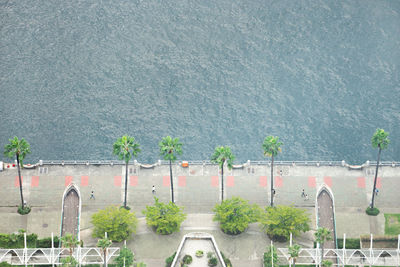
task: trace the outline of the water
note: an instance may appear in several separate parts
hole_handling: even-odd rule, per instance
[[[261,145],[265,135],[278,135],[284,144],[280,160],[346,160],[354,164],[376,159],[377,151],[370,146],[370,139],[376,128],[381,127],[390,133],[391,145],[382,154],[382,160],[400,160],[400,77],[400,1],[290,1],[236,1],[230,0],[172,1],[12,1],[0,0],[0,11],[0,144],[2,148],[13,135],[27,139],[33,152],[26,161],[34,162],[39,159],[113,159],[112,144],[122,134],[134,135],[143,148],[138,160],[149,163],[159,159],[158,143],[163,136],[181,137],[184,153],[180,158],[194,160],[209,159],[216,145],[230,145],[239,162],[263,159]]]

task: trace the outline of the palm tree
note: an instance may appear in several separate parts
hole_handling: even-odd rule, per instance
[[[300,245],[296,244],[292,245],[294,246],[289,246],[289,251],[290,259],[289,257],[290,261],[292,258],[293,262],[293,266],[295,267],[297,258],[299,255],[300,249],[301,249]]]
[[[124,208],[127,208],[127,186],[128,168],[128,164],[130,160],[132,157],[136,157],[139,152],[141,151],[139,147],[139,144],[135,142],[135,138],[127,135],[125,135],[120,138],[118,138],[116,142],[113,145],[113,154],[117,156],[120,160],[124,160],[125,162],[125,189],[124,204]]]
[[[230,147],[226,146],[225,147],[221,146],[220,147],[216,147],[214,153],[211,158],[211,162],[216,163],[218,164],[221,169],[221,184],[222,188],[221,199],[221,203],[223,202],[224,198],[224,165],[226,161],[228,169],[232,169],[233,163],[235,157],[232,153]]]
[[[172,162],[174,162],[177,158],[176,154],[177,155],[181,155],[182,153],[182,143],[179,142],[179,138],[172,138],[168,136],[162,139],[159,143],[160,155],[164,157],[162,158],[165,160],[169,160],[170,177],[171,193],[172,199],[172,203],[174,203],[174,192],[173,185],[172,166]]]
[[[72,257],[72,255],[76,246],[80,243],[77,239],[78,238],[70,233],[68,233],[61,237],[61,240],[63,247],[68,248],[69,252],[69,256]]]
[[[315,236],[316,242],[320,244],[321,248],[321,259],[320,266],[322,266],[323,259],[324,255],[324,242],[332,239],[331,235],[331,231],[330,231],[326,228],[320,227],[320,229],[319,227],[315,233]]]
[[[284,143],[279,142],[279,137],[269,136],[267,136],[264,140],[262,147],[264,152],[264,156],[268,156],[271,157],[271,202],[270,204],[272,208],[273,206],[273,200],[275,192],[273,185],[273,171],[274,157],[276,157],[281,150],[280,146]]]
[[[106,267],[107,265],[106,257],[107,255],[107,249],[110,245],[111,247],[112,241],[105,237],[106,238],[100,239],[99,239],[97,243],[97,247],[102,248],[103,252],[104,260],[104,266]]]
[[[9,139],[10,143],[5,145],[4,151],[4,155],[7,157],[12,158],[16,156],[19,181],[20,192],[21,200],[21,205],[23,211],[24,209],[24,201],[23,196],[22,183],[20,167],[23,168],[23,161],[26,155],[30,153],[30,146],[28,142],[26,142],[24,138],[18,139],[18,137],[14,137],[14,139]]]
[[[388,137],[389,133],[386,132],[382,129],[377,129],[373,136],[371,140],[372,146],[372,147],[377,148],[379,148],[375,174],[374,183],[372,194],[371,209],[375,208],[374,207],[374,205],[376,186],[378,173],[378,169],[380,160],[380,157],[381,151],[387,148],[390,141]]]

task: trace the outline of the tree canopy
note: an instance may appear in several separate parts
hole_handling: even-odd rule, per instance
[[[272,238],[276,240],[282,241],[286,241],[289,237],[291,232],[295,236],[299,235],[301,232],[305,232],[310,229],[309,225],[310,221],[309,217],[305,210],[289,206],[282,206],[270,207],[266,207],[266,212],[261,218],[261,222],[263,230]]]
[[[267,136],[264,140],[262,147],[263,147],[264,155],[264,156],[275,157],[277,156],[280,151],[281,153],[281,145],[284,143],[280,142],[279,141],[279,137],[269,136]]]
[[[19,139],[18,137],[14,137],[13,139],[9,139],[9,143],[5,145],[4,151],[4,155],[9,158],[13,158],[17,156],[18,156],[19,162],[21,167],[23,167],[23,161],[26,156],[26,155],[31,153],[29,143],[23,138]]]
[[[179,142],[179,138],[172,138],[168,136],[162,139],[159,143],[160,154],[163,158],[165,160],[169,160],[173,162],[177,159],[177,155],[181,155],[182,153],[182,143]]]
[[[170,234],[179,231],[181,223],[186,219],[186,215],[183,211],[183,207],[180,207],[175,204],[171,202],[167,204],[160,202],[155,196],[155,202],[154,206],[146,206],[146,210],[141,211],[146,217],[146,223],[150,226],[154,227],[157,233],[162,234]]]
[[[226,162],[229,169],[231,169],[233,165],[233,160],[234,162],[235,157],[231,151],[230,147],[226,146],[218,146],[220,147],[216,147],[214,153],[211,158],[211,162],[216,163],[218,164],[220,168],[223,168],[224,163]]]
[[[372,147],[377,148],[379,148],[383,150],[387,148],[390,142],[390,141],[388,137],[389,133],[386,132],[382,129],[377,129],[373,136],[372,137],[371,141],[372,145]]]
[[[96,213],[92,215],[92,219],[91,221],[94,226],[93,237],[103,238],[106,231],[109,238],[114,241],[119,242],[129,239],[131,236],[131,234],[136,232],[137,220],[134,213],[126,209],[115,206],[110,206],[102,210],[100,210]]]
[[[234,197],[230,199],[225,200],[220,204],[216,205],[213,210],[215,213],[213,220],[219,222],[222,231],[228,234],[238,234],[246,230],[249,224],[257,221],[261,215],[262,211],[257,205],[251,205],[245,200],[239,197]]]
[[[139,149],[139,144],[135,142],[135,138],[127,135],[125,135],[121,137],[117,139],[117,140],[113,145],[113,154],[117,156],[120,160],[123,160],[126,164],[130,161],[132,157],[137,157],[138,153],[141,152],[140,147]]]

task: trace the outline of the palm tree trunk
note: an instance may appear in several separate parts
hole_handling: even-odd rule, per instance
[[[324,256],[324,247],[322,243],[321,245],[321,259],[320,266],[322,267],[322,264]]]
[[[170,167],[170,177],[171,191],[172,203],[174,203],[174,191],[173,184],[172,169],[172,162],[171,159],[169,163]]]
[[[127,206],[127,184],[128,168],[128,161],[126,161],[126,165],[125,180],[125,189],[124,204],[125,209]]]
[[[273,167],[274,161],[274,157],[272,154],[271,161],[271,207],[275,206],[274,205],[273,201],[274,199],[274,194],[273,179]]]
[[[17,153],[16,157],[17,161],[17,165],[19,180],[20,193],[21,199],[21,204],[23,210],[24,208],[24,200],[23,198],[22,183],[20,168],[20,165],[19,156]]]
[[[221,181],[222,191],[221,200],[221,204],[224,200],[224,162],[222,163],[221,174]]]
[[[371,209],[375,208],[374,207],[374,203],[376,187],[378,173],[378,169],[380,160],[381,149],[379,144],[379,148],[377,162],[376,168],[374,181],[374,185],[372,194]]]

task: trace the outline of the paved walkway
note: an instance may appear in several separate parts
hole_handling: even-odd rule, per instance
[[[24,195],[29,205],[33,206],[32,212],[27,216],[21,216],[15,212],[19,201],[17,169],[0,171],[0,212],[2,220],[0,232],[12,232],[22,228],[37,233],[42,237],[47,237],[53,232],[58,235],[60,231],[62,196],[66,187],[72,182],[78,186],[82,197],[82,212],[80,224],[82,232],[82,238],[88,246],[91,242],[90,233],[90,218],[93,213],[109,205],[122,205],[124,193],[124,178],[125,168],[121,166],[43,166],[39,168],[22,170]],[[379,173],[378,186],[380,193],[376,200],[376,204],[382,211],[380,215],[373,218],[365,214],[365,208],[369,205],[373,179],[373,167],[360,170],[352,170],[342,167],[322,167],[276,166],[275,187],[277,193],[275,203],[295,206],[305,208],[309,211],[313,229],[315,229],[315,211],[314,206],[317,190],[323,182],[331,188],[335,199],[337,230],[338,238],[346,233],[347,237],[356,237],[366,233],[384,234],[384,212],[400,213],[400,195],[397,190],[400,186],[400,167],[381,167]],[[180,233],[160,237],[149,230],[142,219],[137,233],[129,243],[139,259],[144,259],[149,266],[157,266],[176,250],[184,234],[193,231],[204,231],[214,235],[221,250],[232,259],[236,266],[258,266],[256,265],[245,265],[247,261],[254,262],[259,261],[263,251],[269,243],[267,236],[261,233],[257,225],[253,225],[243,234],[233,237],[223,234],[212,220],[212,209],[216,203],[220,203],[220,180],[218,167],[214,165],[197,165],[186,168],[174,165],[174,185],[177,204],[183,206],[189,215]],[[138,217],[143,217],[141,211],[148,205],[154,203],[151,188],[155,185],[158,198],[162,201],[170,201],[169,168],[163,165],[150,169],[142,169],[137,166],[129,166],[128,195],[128,204]],[[269,203],[269,166],[254,165],[226,172],[226,197],[239,196],[264,207]],[[300,238],[302,244],[311,246],[312,232]],[[303,188],[310,197],[306,202],[300,195]],[[93,189],[96,199],[90,199],[90,193]]]

